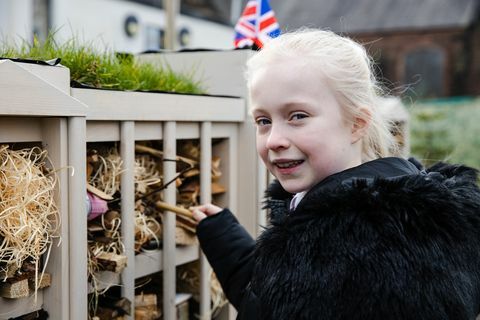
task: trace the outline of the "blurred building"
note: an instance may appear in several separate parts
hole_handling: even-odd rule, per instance
[[[117,51],[132,52],[140,52],[148,50],[157,50],[163,48],[165,21],[165,14],[162,0],[0,0],[0,38],[6,41],[23,39],[29,41],[33,40],[33,34],[43,40],[50,29],[54,30],[56,39],[61,41],[74,37],[81,41],[93,42],[99,46],[104,46]],[[233,0],[216,1],[204,0],[177,0],[181,5],[179,14],[177,18],[177,29],[175,34],[176,44],[176,49],[193,48],[225,49],[233,47],[233,28],[231,24],[230,14],[236,14],[241,8],[241,1]],[[221,1],[221,7],[214,4]]]
[[[326,28],[352,37],[364,43],[380,67],[380,76],[386,79],[388,87],[414,97],[441,97],[457,95],[480,95],[480,0],[314,0],[292,1],[270,0],[271,5],[283,30],[292,30],[304,26]]]

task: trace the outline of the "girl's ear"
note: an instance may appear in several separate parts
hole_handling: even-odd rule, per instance
[[[351,143],[353,144],[357,142],[363,138],[365,136],[370,125],[371,119],[371,112],[366,108],[361,108],[359,114],[353,119],[353,123],[351,135]]]

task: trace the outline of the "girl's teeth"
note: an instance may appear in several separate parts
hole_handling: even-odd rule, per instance
[[[303,161],[290,161],[292,162],[287,162],[279,163],[275,164],[280,168],[288,168],[296,166],[302,162]]]

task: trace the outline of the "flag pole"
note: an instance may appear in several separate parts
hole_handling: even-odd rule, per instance
[[[179,0],[163,0],[163,4],[165,15],[165,49],[175,50],[176,28],[176,18],[178,14],[179,10]]]

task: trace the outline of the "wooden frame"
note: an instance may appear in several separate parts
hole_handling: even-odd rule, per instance
[[[0,94],[2,98],[0,102],[0,143],[25,143],[42,144],[43,148],[47,150],[53,166],[59,170],[57,174],[59,178],[55,194],[55,201],[59,209],[62,224],[60,229],[61,243],[54,242],[47,267],[47,271],[53,276],[51,286],[38,292],[38,305],[33,304],[33,297],[11,300],[0,298],[0,318],[14,317],[43,308],[47,310],[53,319],[67,319],[70,315],[70,303],[69,299],[70,283],[69,278],[71,274],[69,260],[69,210],[71,203],[68,192],[70,185],[81,182],[83,178],[79,175],[71,176],[68,168],[71,145],[81,145],[83,141],[69,132],[68,123],[73,122],[84,121],[86,107],[56,85],[52,84],[53,79],[64,78],[68,72],[64,68],[56,67],[33,66],[28,64],[16,63],[9,60],[1,60],[0,65]]]

